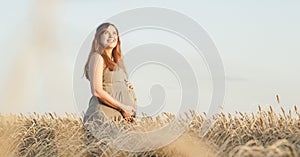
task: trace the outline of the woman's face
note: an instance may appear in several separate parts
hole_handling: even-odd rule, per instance
[[[114,48],[117,44],[118,40],[118,36],[117,31],[114,26],[110,25],[110,26],[107,27],[109,28],[104,29],[101,34],[100,37],[100,44],[104,46],[105,50],[107,48]]]

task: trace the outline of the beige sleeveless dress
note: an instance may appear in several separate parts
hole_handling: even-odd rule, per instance
[[[137,99],[134,90],[128,87],[125,81],[127,77],[123,69],[118,66],[117,67],[115,71],[110,71],[109,68],[105,68],[103,72],[103,89],[108,93],[114,98],[125,105],[129,105],[134,107],[136,110],[136,105]],[[85,123],[89,121],[98,120],[113,120],[116,118],[122,118],[122,116],[120,112],[101,101],[100,99],[95,96],[91,96],[89,103],[89,106],[84,116],[83,122]]]

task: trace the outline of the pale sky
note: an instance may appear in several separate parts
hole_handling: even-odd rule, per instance
[[[0,85],[0,100],[1,114],[15,113],[50,112],[55,112],[62,116],[65,112],[78,112],[87,107],[90,93],[88,83],[82,85],[82,90],[86,95],[77,106],[73,93],[73,74],[77,56],[82,44],[91,32],[101,23],[112,16],[122,12],[137,8],[150,6],[170,9],[186,15],[201,25],[207,32],[214,42],[219,52],[225,70],[226,84],[224,107],[224,112],[232,112],[236,111],[249,112],[257,110],[256,104],[265,105],[269,104],[277,105],[275,95],[279,94],[282,106],[288,109],[300,102],[300,75],[298,71],[300,71],[300,49],[299,45],[300,37],[300,24],[299,20],[300,13],[298,1],[256,1],[229,1],[225,2],[221,1],[208,2],[196,1],[192,2],[168,0],[161,1],[111,1],[107,2],[95,1],[54,1],[50,4],[36,1],[7,1],[0,6],[1,11],[0,42],[0,72],[1,76]],[[177,50],[192,64],[198,78],[198,83],[200,90],[198,112],[208,112],[212,89],[208,71],[202,59],[194,55],[193,49],[179,38],[171,34],[156,30],[140,30],[121,36],[123,53],[126,53],[136,46],[153,42],[164,44]],[[160,111],[176,112],[180,105],[175,103],[180,101],[180,91],[176,90],[179,86],[175,76],[164,69],[149,65],[141,68],[132,75],[131,81],[135,86],[137,96],[141,105],[146,106],[151,102],[150,89],[154,82],[160,82],[167,94],[165,107]],[[149,76],[154,76],[160,74],[159,78]],[[43,6],[51,9],[46,11]]]

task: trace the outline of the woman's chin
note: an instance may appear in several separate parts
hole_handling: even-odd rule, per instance
[[[105,48],[110,49],[117,47],[116,46],[116,44],[107,44],[107,46],[105,46]]]

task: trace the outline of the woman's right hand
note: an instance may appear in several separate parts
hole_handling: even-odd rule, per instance
[[[126,121],[132,121],[133,119],[136,115],[136,111],[132,106],[122,105],[121,108],[121,113],[123,117]]]

